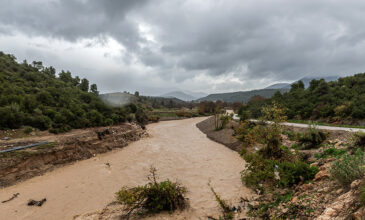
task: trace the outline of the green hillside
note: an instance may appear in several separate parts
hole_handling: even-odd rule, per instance
[[[18,128],[22,126],[30,126],[44,130],[51,129],[49,130],[56,133],[69,130],[73,128],[81,128],[95,126],[107,125],[121,122],[125,120],[128,109],[115,108],[111,108],[105,105],[98,97],[97,86],[94,84],[89,87],[89,80],[77,77],[73,77],[70,72],[61,71],[56,77],[56,70],[52,67],[44,67],[41,62],[34,62],[30,65],[25,61],[19,64],[14,56],[5,54],[0,52],[0,129]]]
[[[315,79],[311,81],[307,89],[302,81],[292,84],[290,91],[284,94],[276,93],[271,99],[254,102],[251,102],[245,107],[249,110],[256,116],[257,116],[262,106],[274,102],[279,103],[287,109],[287,115],[289,119],[309,119],[313,120],[320,119],[325,119],[332,122],[339,121],[346,121],[350,122],[365,119],[365,73],[363,73],[352,76],[340,78],[336,81],[327,82],[323,79],[317,80]]]

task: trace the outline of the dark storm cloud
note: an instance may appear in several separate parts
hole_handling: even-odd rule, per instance
[[[339,0],[320,1],[316,0],[276,0],[245,0],[208,0],[204,1],[162,0],[157,1],[137,0],[113,0],[101,1],[97,0],[53,1],[30,0],[24,1],[0,1],[6,7],[0,7],[0,33],[9,34],[13,31],[23,32],[28,35],[62,39],[72,42],[86,38],[98,38],[101,42],[110,36],[126,48],[126,56],[120,61],[132,66],[137,62],[145,68],[146,72],[153,71],[153,78],[160,77],[161,88],[168,87],[170,82],[183,82],[189,80],[200,74],[204,74],[208,77],[220,77],[229,75],[241,81],[232,83],[231,89],[243,89],[252,87],[252,80],[267,79],[264,83],[271,81],[292,81],[307,75],[342,75],[365,71],[365,38],[364,17],[365,2],[352,0],[345,1]],[[230,88],[229,81],[215,88]],[[114,75],[110,79],[110,84],[116,83]],[[104,85],[108,86],[107,78]],[[140,28],[145,27],[145,32]]]
[[[139,38],[137,27],[135,22],[126,18],[126,14],[130,11],[141,5],[145,4],[146,0],[125,0],[121,1],[117,0],[108,0],[104,1],[94,0],[52,0],[48,1],[44,0],[33,0],[13,1],[1,0],[3,6],[0,9],[0,20],[3,25],[12,26],[18,30],[22,31],[28,34],[35,35],[48,36],[56,38],[62,38],[70,41],[74,41],[79,39],[86,38],[112,36],[129,48],[137,48],[136,43],[143,40]]]

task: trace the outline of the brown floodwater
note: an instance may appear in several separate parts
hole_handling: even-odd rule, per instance
[[[252,192],[241,184],[240,173],[244,168],[245,162],[237,153],[217,143],[210,140],[195,125],[206,118],[194,118],[185,120],[167,121],[148,125],[147,129],[150,136],[139,141],[132,143],[123,149],[119,149],[82,161],[60,168],[46,174],[0,190],[0,201],[8,199],[15,193],[21,193],[18,197],[8,203],[0,203],[0,219],[34,219],[38,220],[45,219],[72,219],[77,215],[95,212],[102,209],[108,204],[114,200],[114,193],[124,186],[130,187],[146,183],[150,166],[157,168],[160,180],[168,179],[182,183],[188,190],[187,196],[190,202],[189,210],[172,214],[167,213],[150,217],[147,219],[207,219],[208,215],[219,216],[219,207],[209,187],[208,181],[222,198],[233,204],[237,203],[241,197],[249,197]],[[44,198],[48,199],[42,207],[31,207],[26,205],[29,199],[40,200]]]

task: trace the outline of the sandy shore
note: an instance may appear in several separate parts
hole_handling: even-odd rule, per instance
[[[221,194],[223,198],[232,203],[238,202],[241,197],[250,195],[250,190],[242,186],[240,179],[240,172],[244,167],[245,163],[237,153],[223,146],[208,139],[195,125],[206,118],[194,118],[185,120],[169,121],[152,124],[147,127],[150,137],[135,142],[122,149],[118,149],[87,160],[81,161],[46,174],[7,188],[0,189],[0,201],[8,199],[15,193],[21,193],[18,197],[8,203],[0,203],[0,219],[73,219],[74,216],[103,209],[106,205],[114,200],[114,193],[124,186],[136,186],[147,182],[146,176],[151,165],[157,168],[161,180],[168,178],[172,180],[177,180],[187,187],[189,191],[187,195],[190,201],[191,209],[183,212],[171,215],[165,214],[155,216],[148,219],[206,219],[207,215],[219,215],[219,208],[207,184],[209,180],[217,193]],[[41,207],[28,207],[27,203],[29,199],[39,200],[47,197],[47,202]]]

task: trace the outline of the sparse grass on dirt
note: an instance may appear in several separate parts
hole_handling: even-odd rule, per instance
[[[208,185],[210,188],[215,197],[215,198],[219,205],[221,209],[222,215],[223,216],[219,216],[218,220],[230,220],[234,218],[234,212],[232,207],[228,205],[226,201],[221,198],[210,185],[209,183]],[[212,219],[217,220],[217,218],[211,217],[209,215],[209,219]]]

